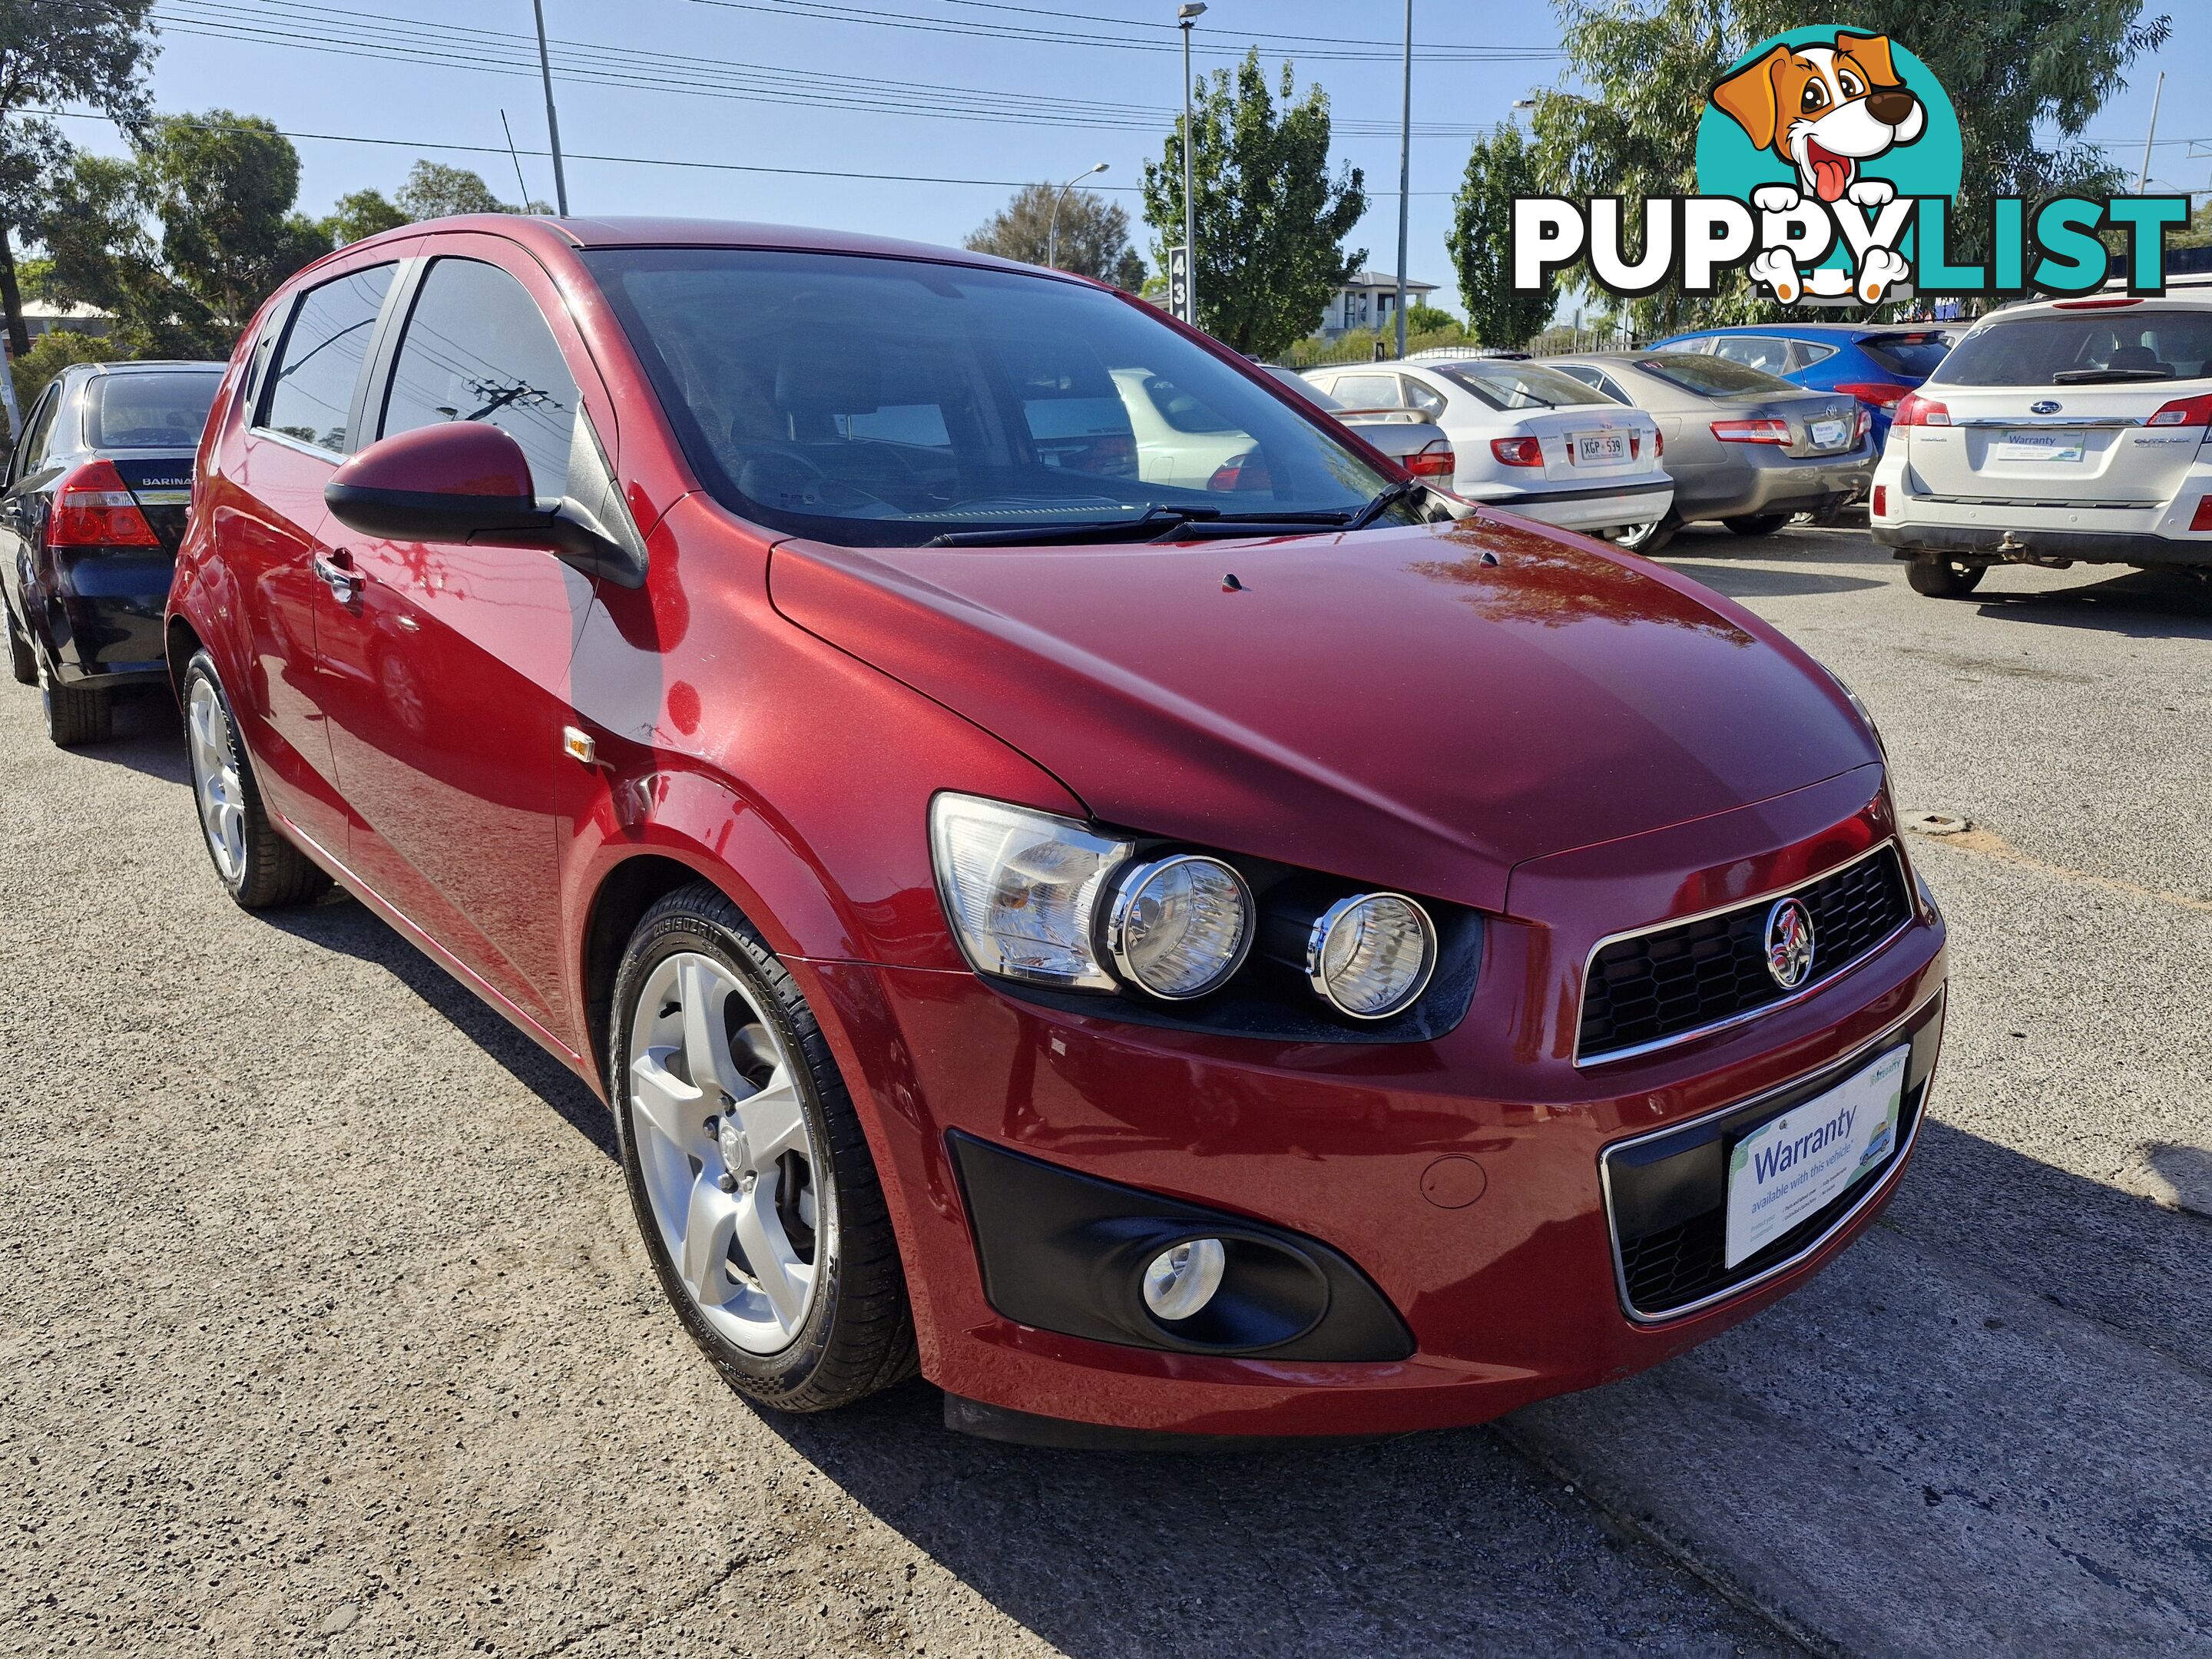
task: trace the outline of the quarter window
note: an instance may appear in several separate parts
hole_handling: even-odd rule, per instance
[[[568,493],[570,455],[579,406],[578,385],[535,301],[515,278],[490,264],[449,257],[430,265],[413,307],[393,369],[380,432],[386,436],[446,422],[480,422],[500,428],[517,441],[528,461],[536,493],[540,498],[559,498]]]
[[[270,382],[261,427],[338,454],[345,452],[353,398],[384,299],[391,286],[396,266],[387,264],[353,272],[307,290],[300,300],[283,346],[276,372]]]

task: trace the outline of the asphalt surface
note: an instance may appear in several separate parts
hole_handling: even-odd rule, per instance
[[[1954,1004],[1945,1062],[1917,1164],[1881,1228],[1805,1291],[1719,1341],[1642,1377],[1479,1429],[1371,1447],[1182,1460],[1015,1450],[945,1434],[921,1383],[828,1419],[771,1422],[720,1388],[665,1312],[635,1239],[602,1109],[562,1072],[349,900],[253,919],[222,899],[192,832],[181,745],[158,703],[132,711],[118,743],[70,755],[46,744],[31,692],[0,688],[0,1652],[1228,1654],[2212,1652],[2212,1104],[2211,589],[2172,578],[2003,571],[1964,604],[1919,599],[1860,532],[1684,535],[1668,560],[1769,615],[1852,683],[1883,726],[1903,804],[1971,817],[1972,835],[1912,845],[1954,928]]]

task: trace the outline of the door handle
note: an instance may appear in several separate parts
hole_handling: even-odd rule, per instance
[[[327,585],[339,603],[349,605],[358,599],[366,578],[353,567],[352,556],[347,550],[337,549],[326,555],[318,554],[312,562],[314,574]]]

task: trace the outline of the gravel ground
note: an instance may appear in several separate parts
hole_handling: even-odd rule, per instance
[[[2212,590],[2179,580],[2005,571],[1972,603],[1920,600],[1861,532],[1683,536],[1668,560],[1770,615],[1851,681],[1884,726],[1905,803],[1971,816],[1977,835],[1913,848],[1954,925],[1956,993],[1948,1051],[1918,1166],[1881,1230],[1798,1297],[1668,1368],[1483,1429],[1364,1448],[1178,1461],[1014,1450],[945,1434],[920,1383],[830,1419],[770,1423],[722,1389],[674,1327],[635,1243],[603,1111],[575,1082],[350,901],[255,920],[221,899],[191,832],[181,748],[157,703],[138,708],[116,744],[66,756],[46,746],[27,690],[0,698],[0,943],[13,984],[0,1003],[0,1653],[1321,1653],[2212,1650],[2212,835],[2203,780],[2212,693]]]

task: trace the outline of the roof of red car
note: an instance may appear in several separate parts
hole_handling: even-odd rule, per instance
[[[488,232],[525,241],[544,238],[571,248],[663,246],[749,247],[915,258],[1012,270],[1035,270],[992,255],[859,234],[808,228],[707,219],[635,216],[565,217],[489,214],[463,216],[410,224],[380,234],[380,240],[461,230]]]

